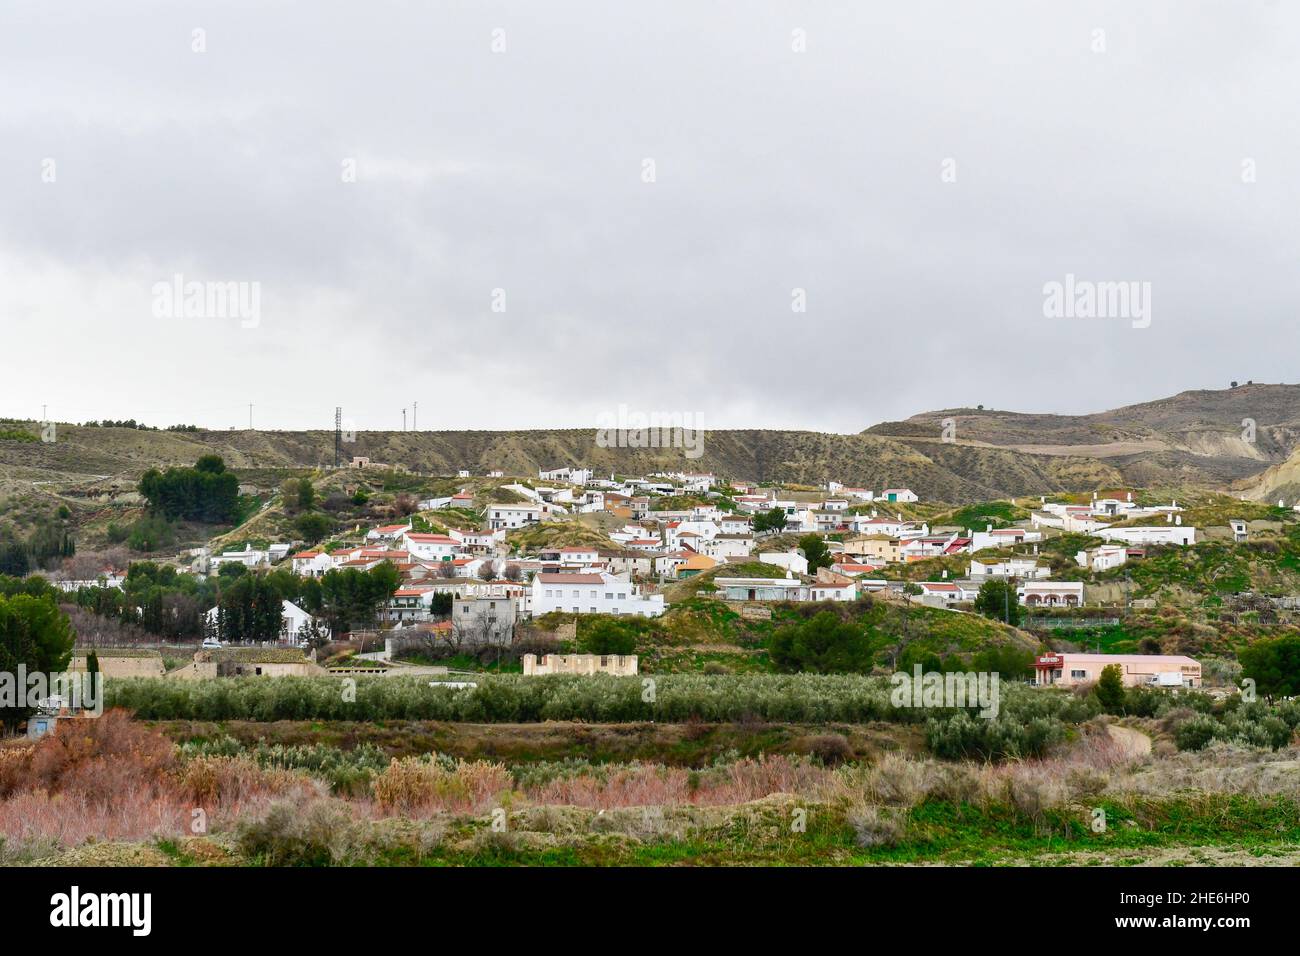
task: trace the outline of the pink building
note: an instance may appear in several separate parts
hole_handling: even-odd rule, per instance
[[[1121,669],[1125,686],[1144,686],[1197,688],[1201,686],[1201,665],[1190,657],[1158,655],[1123,655],[1064,653],[1056,653],[1037,657],[1035,664],[1036,674],[1035,683],[1040,686],[1058,686],[1069,687],[1098,680],[1104,667],[1117,664]]]

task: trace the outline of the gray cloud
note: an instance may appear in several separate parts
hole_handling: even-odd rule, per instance
[[[709,425],[857,430],[880,420],[962,403],[1045,411],[1089,411],[1191,388],[1292,378],[1286,349],[1250,345],[1289,338],[1296,297],[1296,132],[1289,118],[1299,75],[1296,11],[1282,4],[1038,3],[868,5],[667,3],[635,8],[593,3],[190,4],[123,1],[112,8],[15,3],[0,9],[0,312],[6,342],[4,414],[143,418],[158,423],[241,424],[252,401],[264,427],[327,427],[337,403],[363,428],[397,427],[402,406],[420,400],[423,427],[576,426],[617,405],[698,412]],[[1044,319],[1042,286],[1071,272],[1085,279],[1150,281],[1154,294],[1150,329],[1119,319]],[[261,283],[263,320],[254,330],[223,319],[155,319],[149,289],[179,272],[191,279]],[[808,313],[790,312],[794,287],[807,289]],[[194,27],[206,29],[207,52],[190,52]],[[344,160],[357,160],[358,182],[341,182]],[[792,30],[806,30],[807,52],[791,51]],[[641,182],[643,159],[654,158],[657,182]],[[57,162],[57,181],[41,182],[43,159]],[[506,290],[507,312],[490,310],[495,288]],[[1256,162],[1258,182],[1242,183],[1243,160]],[[505,29],[506,52],[490,51],[495,28]],[[946,158],[956,161],[957,182],[940,180]],[[1106,52],[1092,52],[1095,29],[1105,30]]]

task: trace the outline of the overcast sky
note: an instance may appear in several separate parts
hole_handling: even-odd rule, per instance
[[[418,401],[420,428],[588,427],[618,407],[694,414],[707,427],[794,427],[849,432],[928,409],[974,404],[1028,411],[1087,412],[1236,380],[1295,381],[1300,210],[1300,9],[1284,2],[710,2],[356,2],[3,0],[0,28],[0,415],[75,420],[134,417],[157,425],[247,426],[250,401],[258,428],[331,428],[335,405],[360,429],[401,428],[401,409]],[[1044,284],[1078,280],[1150,282],[1150,327],[1121,318],[1045,318]],[[257,317],[167,314],[156,285],[241,282],[260,295]],[[806,290],[806,312],[793,312],[794,289]]]

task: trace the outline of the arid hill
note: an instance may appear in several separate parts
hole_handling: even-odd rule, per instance
[[[680,448],[599,448],[593,430],[360,432],[344,452],[430,474],[452,474],[464,467],[479,475],[496,468],[509,475],[536,476],[537,469],[582,464],[602,473],[636,474],[658,470],[708,471],[737,478],[816,484],[830,478],[879,491],[888,486],[908,486],[927,499],[958,503],[1009,496],[1125,486],[1194,486],[1223,488],[1255,478],[1271,465],[1284,463],[1300,442],[1300,385],[1248,385],[1229,390],[1185,392],[1167,399],[1081,416],[1042,415],[980,409],[953,409],[923,413],[903,421],[880,424],[854,435],[785,430],[725,430],[706,433],[702,457],[687,459]],[[46,482],[62,487],[130,488],[147,467],[190,464],[202,453],[219,452],[231,467],[248,472],[321,467],[334,462],[333,432],[221,431],[172,432],[60,425],[55,443],[0,439],[0,478],[12,483]],[[943,441],[943,420],[954,420],[954,441]],[[1254,441],[1250,442],[1245,419],[1254,421]],[[16,426],[39,434],[34,422]]]

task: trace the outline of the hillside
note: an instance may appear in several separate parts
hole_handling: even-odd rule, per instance
[[[583,463],[599,473],[641,474],[659,470],[694,470],[753,480],[819,484],[829,477],[866,487],[909,486],[925,499],[961,502],[1056,491],[1079,490],[1123,483],[1123,474],[1109,463],[1071,455],[1027,455],[1007,450],[935,443],[923,446],[872,435],[841,435],[796,431],[739,430],[708,432],[702,458],[684,459],[679,450],[601,448],[594,443],[594,430],[529,431],[360,432],[345,453],[430,474],[454,474],[463,467],[478,475],[497,468],[509,475],[536,476],[538,468]],[[216,452],[247,481],[272,480],[283,469],[301,470],[333,464],[333,435],[329,432],[206,431],[177,433],[61,426],[55,444],[0,440],[0,492],[31,491],[34,482],[49,492],[107,499],[129,494],[146,468],[191,464],[202,454]]]
[[[1300,385],[1248,385],[1229,390],[1185,392],[1170,398],[1087,415],[1068,416],[974,409],[950,409],[919,414],[902,422],[885,422],[853,435],[787,430],[744,429],[707,432],[701,457],[687,460],[679,449],[601,448],[591,430],[360,432],[343,452],[429,474],[453,475],[463,467],[478,475],[497,468],[509,475],[532,476],[540,469],[580,463],[600,472],[636,474],[660,470],[692,470],[751,480],[818,485],[829,478],[878,490],[888,486],[909,486],[927,500],[955,503],[1110,487],[1223,487],[1253,479],[1270,466],[1283,463],[1300,442]],[[15,440],[14,432],[39,433],[35,423],[9,423],[0,434],[0,494],[43,492],[106,499],[128,494],[146,467],[190,464],[203,453],[216,452],[249,483],[271,482],[287,469],[313,469],[333,464],[334,439],[332,431],[217,431],[173,432],[60,425],[55,443]],[[1290,472],[1281,470],[1257,491],[1300,483]],[[955,419],[957,441],[941,441],[942,420]],[[1255,443],[1242,440],[1243,419],[1255,420]]]
[[[867,429],[867,434],[900,440],[917,447],[927,447],[941,438],[944,419],[953,419],[957,445],[1006,448],[1033,455],[1070,455],[1105,463],[1124,475],[1126,484],[1145,485],[1168,483],[1174,478],[1217,484],[1253,476],[1272,463],[1284,461],[1300,443],[1300,384],[1250,384],[1228,389],[1189,391],[1168,398],[1085,415],[1045,415],[989,409],[959,408],[925,412],[900,422],[885,422]],[[1254,421],[1254,442],[1247,440],[1245,420]]]
[[[1243,496],[1253,500],[1273,503],[1280,499],[1284,500],[1288,505],[1300,501],[1300,447],[1285,460],[1271,466],[1259,474],[1243,481],[1234,487],[1235,491]]]

